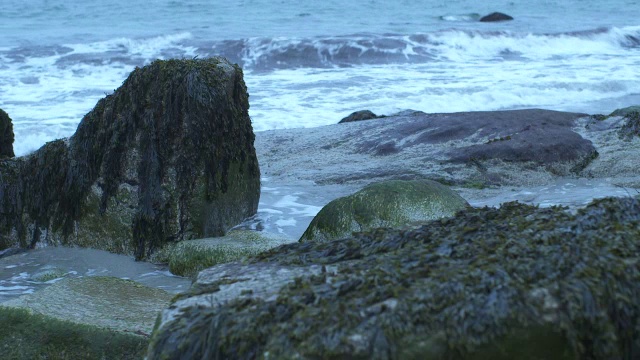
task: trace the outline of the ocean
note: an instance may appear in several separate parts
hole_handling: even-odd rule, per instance
[[[221,54],[243,67],[250,98],[250,113],[255,131],[284,128],[313,127],[335,123],[355,110],[368,109],[378,114],[389,114],[406,109],[436,112],[512,109],[533,107],[591,113],[608,113],[617,108],[640,103],[640,1],[618,0],[544,0],[536,2],[514,1],[386,1],[364,0],[341,1],[193,0],[104,0],[91,2],[76,0],[1,0],[0,5],[0,106],[13,119],[16,138],[14,146],[17,155],[25,155],[51,140],[72,135],[81,119],[102,97],[114,91],[136,66],[142,66],[156,59],[206,57]],[[494,23],[479,22],[480,17],[497,10],[515,17],[513,21]]]

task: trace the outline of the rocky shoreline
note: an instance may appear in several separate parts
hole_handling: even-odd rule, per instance
[[[409,110],[383,117],[367,114],[354,121],[310,129],[273,130],[254,134],[251,130],[246,90],[239,67],[219,59],[160,61],[133,72],[120,89],[97,104],[70,139],[57,140],[26,157],[14,159],[3,134],[0,146],[0,208],[0,256],[16,256],[20,249],[56,245],[85,246],[170,264],[174,273],[198,276],[190,290],[170,300],[165,292],[141,290],[135,283],[96,278],[102,285],[54,276],[48,299],[40,300],[41,292],[4,304],[1,310],[25,323],[44,321],[39,316],[68,321],[62,328],[75,329],[77,322],[131,337],[135,346],[126,351],[141,354],[140,341],[149,342],[148,359],[219,358],[492,358],[631,358],[640,348],[640,309],[632,300],[638,297],[640,217],[640,116],[635,106],[604,116],[536,109],[438,114]],[[564,182],[603,187],[567,204],[570,208],[542,208],[520,203],[507,203],[497,208],[473,208],[466,204],[498,205],[514,193],[542,187],[528,202],[535,204],[547,186]],[[146,294],[145,315],[162,312],[152,329],[149,316],[129,323],[110,317],[109,307],[127,299],[126,292]],[[273,222],[277,196],[303,198],[306,205]],[[106,304],[100,311],[88,306],[85,320],[64,309],[79,291],[89,303]],[[43,342],[18,331],[0,338],[0,350],[25,341]],[[100,292],[114,288],[126,294],[119,300],[106,300]],[[61,349],[49,343],[40,345],[53,356]],[[628,196],[590,202],[593,198],[623,193]],[[311,222],[303,241],[297,241]]]

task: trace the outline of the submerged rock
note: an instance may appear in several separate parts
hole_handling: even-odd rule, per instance
[[[10,158],[15,156],[13,149],[14,136],[13,129],[12,121],[8,114],[1,109],[0,110],[0,159],[5,158]]]
[[[164,263],[168,263],[170,271],[175,275],[191,277],[196,275],[200,271],[215,265],[240,260],[249,256],[255,255],[280,245],[294,242],[290,238],[279,235],[247,230],[232,230],[222,237],[187,240],[172,244],[161,250],[154,260]]]
[[[398,227],[415,225],[439,218],[453,216],[456,212],[470,206],[467,202],[456,193],[438,182],[427,180],[414,180],[410,181],[392,180],[369,185],[354,194],[331,201],[317,214],[301,238],[300,242],[312,241],[317,242],[324,242],[349,236],[354,232],[366,231],[379,227]]]
[[[248,97],[241,69],[221,57],[202,60],[182,60],[156,61],[146,67],[135,69],[118,90],[98,102],[94,109],[85,116],[72,137],[50,142],[29,156],[0,163],[0,249],[12,246],[33,247],[39,242],[96,248],[124,254],[135,254],[137,259],[143,259],[166,243],[189,239],[223,235],[230,228],[256,213],[260,189],[259,170],[253,143],[254,137],[248,112]]]
[[[309,242],[284,245],[251,259],[248,264],[234,263],[219,265],[201,272],[191,290],[175,299],[163,313],[152,336],[148,359],[212,358],[257,359],[278,358],[485,359],[632,359],[640,347],[640,273],[638,266],[640,259],[640,200],[633,198],[609,198],[595,201],[574,213],[558,207],[542,209],[517,203],[506,203],[500,208],[467,209],[450,218],[437,220],[410,231],[381,229],[326,243]]]
[[[485,16],[481,17],[479,21],[484,22],[491,22],[506,21],[513,20],[514,18],[506,14],[498,12],[494,12]]]
[[[33,349],[49,354],[49,358],[140,358],[144,351],[159,310],[168,304],[172,295],[160,289],[149,288],[133,281],[110,277],[65,278],[36,293],[24,295],[18,298],[0,304],[0,324],[9,329],[13,329],[12,338],[27,343],[20,345],[29,348],[21,350],[27,354]],[[4,317],[19,318],[12,323],[3,325]],[[73,335],[74,339],[55,338],[63,334]],[[0,355],[10,353],[10,349],[0,347]],[[41,334],[45,330],[55,333]],[[25,359],[40,357],[35,357],[24,356]],[[28,310],[27,314],[18,309]],[[62,357],[56,354],[67,354]],[[74,357],[69,354],[79,354]],[[1,358],[16,358],[10,356]]]

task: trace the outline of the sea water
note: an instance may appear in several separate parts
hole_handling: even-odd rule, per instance
[[[353,111],[367,109],[383,115],[410,108],[427,112],[444,112],[509,109],[533,107],[591,113],[610,113],[613,109],[640,103],[640,1],[621,0],[451,1],[299,0],[295,1],[245,0],[212,1],[196,0],[111,0],[96,1],[62,0],[1,0],[0,5],[0,106],[14,121],[16,155],[24,155],[51,140],[72,135],[81,119],[102,97],[113,92],[136,66],[143,66],[157,59],[206,57],[220,54],[242,66],[250,96],[250,113],[255,131],[281,128],[312,127],[335,123]],[[478,22],[481,16],[497,10],[513,16],[516,20],[496,23]]]
[[[513,109],[534,107],[590,113],[608,113],[617,108],[640,104],[640,1],[629,0],[451,1],[301,0],[236,0],[216,1],[194,0],[0,0],[0,106],[14,121],[16,155],[25,155],[51,140],[72,135],[83,116],[92,109],[98,100],[118,88],[132,70],[158,59],[224,56],[242,67],[250,96],[250,113],[254,131],[331,125],[355,110],[368,109],[383,115],[406,109],[437,112]],[[163,267],[135,263],[128,257],[102,253],[88,255],[81,249],[45,248],[0,260],[0,301],[48,286],[32,280],[32,275],[52,266],[66,269],[66,276],[92,276],[100,274],[128,278],[176,292],[188,285],[188,280],[172,278]],[[315,193],[293,191],[265,181],[259,214],[274,230],[296,236],[329,198],[318,200]],[[578,205],[584,203],[586,195],[625,195],[629,190],[604,183],[559,183],[475,201],[476,207],[513,199],[531,203]],[[514,16],[513,22],[481,23],[478,18],[496,10]]]

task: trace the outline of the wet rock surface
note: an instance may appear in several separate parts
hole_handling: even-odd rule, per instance
[[[254,137],[248,112],[248,97],[241,70],[220,57],[203,60],[179,60],[159,61],[135,70],[115,93],[99,101],[95,108],[83,118],[76,133],[71,137],[50,142],[34,153],[19,159],[11,159],[0,163],[0,250],[11,246],[34,247],[38,243],[90,247],[126,254],[134,254],[137,259],[144,259],[163,244],[188,239],[222,235],[230,228],[256,212],[260,189],[259,169],[253,145]]]
[[[326,243],[300,243],[285,245],[253,258],[248,262],[220,265],[203,271],[190,291],[175,299],[171,307],[165,310],[151,341],[149,359],[177,359],[183,356],[232,358],[404,358],[453,359],[476,358],[512,358],[526,355],[530,358],[588,358],[597,359],[632,358],[640,345],[638,326],[640,307],[635,300],[640,294],[639,248],[637,240],[640,236],[640,199],[628,197],[598,200],[574,213],[558,208],[543,209],[516,203],[503,204],[500,209],[482,208],[466,210],[451,218],[434,221],[414,230],[381,229]]]
[[[535,109],[506,111],[430,114],[414,111],[403,112],[385,118],[316,128],[269,131],[259,133],[256,142],[264,176],[275,181],[288,183],[293,182],[312,181],[317,185],[340,184],[356,184],[360,186],[373,182],[392,179],[407,180],[425,178],[441,181],[446,184],[469,187],[534,184],[547,182],[550,176],[576,175],[591,163],[598,153],[591,141],[575,131],[576,120],[588,116],[584,114]]]

